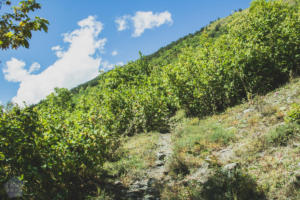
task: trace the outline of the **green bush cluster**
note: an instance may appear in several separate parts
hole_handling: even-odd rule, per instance
[[[231,16],[225,26],[225,32],[216,38],[212,38],[204,31],[199,40],[200,46],[196,48],[184,48],[177,61],[163,68],[172,91],[179,100],[180,106],[186,110],[188,114],[192,115],[201,116],[220,111],[239,102],[244,98],[250,97],[256,94],[265,93],[288,81],[290,74],[299,74],[300,52],[299,45],[300,41],[300,26],[299,13],[297,7],[292,7],[280,1],[271,1],[257,0],[252,3],[250,8],[245,12],[238,12]]]
[[[293,104],[292,103],[291,109],[288,111],[286,119],[287,122],[294,122],[300,124],[300,104],[295,104],[297,103]]]
[[[75,110],[70,117],[72,106],[66,103],[69,93],[66,89],[56,90],[57,94],[50,95],[46,100],[36,107],[29,107],[22,109],[18,107],[14,107],[8,110],[2,110],[0,114],[0,150],[1,154],[0,169],[0,183],[2,185],[14,177],[21,177],[24,184],[23,191],[24,198],[43,199],[71,199],[84,198],[83,194],[94,189],[93,183],[101,176],[102,165],[107,158],[113,153],[112,151],[117,144],[117,140],[113,136],[106,133],[97,123],[93,123],[90,114]],[[6,194],[2,190],[1,194]]]
[[[184,110],[187,115],[202,117],[222,110],[240,102],[245,98],[260,93],[264,93],[289,80],[291,74],[295,75],[299,74],[300,58],[300,31],[299,6],[292,6],[281,1],[275,1],[255,0],[251,5],[250,9],[235,13],[227,18],[214,22],[207,27],[196,33],[188,36],[150,56],[141,56],[138,60],[104,73],[88,83],[71,91],[64,89],[58,89],[37,105],[21,109],[17,107],[6,109],[1,108],[0,125],[0,142],[1,174],[0,181],[1,185],[10,178],[14,176],[22,176],[25,183],[24,195],[33,198],[49,197],[53,199],[66,199],[82,195],[89,184],[83,183],[93,182],[101,173],[103,162],[113,158],[119,142],[119,137],[149,131],[169,131],[169,118],[178,110]],[[218,140],[223,134],[212,135],[212,140]]]

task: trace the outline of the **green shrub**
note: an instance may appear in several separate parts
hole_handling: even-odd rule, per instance
[[[233,169],[233,171],[227,171],[223,169],[215,169],[215,173],[208,178],[208,181],[199,187],[191,188],[192,192],[192,199],[198,198],[208,200],[233,200],[231,199],[248,200],[256,199],[259,200],[266,199],[265,195],[254,180],[248,175],[239,168]]]
[[[226,108],[240,102],[250,94],[264,93],[288,81],[290,74],[299,74],[300,58],[300,33],[299,6],[292,7],[282,1],[255,0],[248,11],[235,13],[218,25],[203,29],[193,36],[187,36],[149,57],[142,57],[136,61],[102,74],[92,81],[84,85],[85,90],[74,89],[75,95],[66,89],[58,89],[39,104],[25,109],[14,107],[4,111],[0,105],[0,183],[2,184],[12,177],[24,177],[24,196],[30,198],[81,198],[89,184],[85,184],[87,180],[93,180],[100,176],[103,162],[112,159],[114,152],[118,147],[118,138],[122,135],[131,135],[141,132],[156,130],[163,132],[169,131],[169,118],[178,110],[184,110],[187,116],[201,117],[222,111]],[[182,137],[182,141],[176,144],[180,152],[202,151],[228,144],[233,138],[233,133],[220,127],[209,125],[208,130],[197,125],[198,119],[190,123],[196,125],[184,130],[176,137]],[[295,123],[281,127],[266,136],[268,142],[278,145],[285,145],[290,137],[298,131],[299,115],[299,104],[288,113],[287,121]],[[177,159],[175,169],[187,173],[186,164],[183,159]],[[173,119],[181,121],[181,116]],[[185,139],[186,134],[193,137]]]
[[[197,123],[200,123],[197,125],[189,125],[189,120],[181,129],[176,132],[175,152],[182,152],[182,151],[186,152],[191,151],[193,150],[195,146],[199,146],[201,144],[208,147],[210,143],[213,143],[220,146],[227,145],[229,142],[234,140],[235,136],[235,130],[230,130],[226,129],[220,124],[204,120]]]
[[[187,115],[198,116],[203,116],[222,111],[226,108],[240,102],[249,94],[253,95],[265,93],[275,88],[288,81],[290,72],[294,74],[299,73],[300,53],[299,44],[300,36],[300,22],[297,15],[298,9],[280,1],[273,1],[257,0],[252,2],[250,9],[246,12],[235,13],[231,21],[225,25],[228,31],[221,35],[215,38],[210,38],[207,34],[203,33],[199,39],[199,44],[198,48],[188,47],[184,48],[178,59],[178,62],[170,64],[163,68],[167,77],[172,92],[179,101],[180,107],[186,110]]]
[[[265,134],[265,139],[268,144],[276,145],[287,145],[288,141],[295,135],[300,133],[300,124],[294,123],[290,123],[288,124],[282,125],[278,127],[274,130],[271,130],[266,136]]]
[[[234,139],[234,131],[229,130],[225,130],[223,127],[219,126],[215,126],[212,131],[212,133],[207,136],[209,141],[211,142],[220,143],[224,145],[226,145],[231,141]]]
[[[168,165],[168,169],[171,173],[172,176],[177,176],[175,177],[182,176],[186,175],[190,173],[189,168],[189,167],[183,158],[178,155],[174,155]]]
[[[288,111],[286,119],[287,122],[294,122],[300,124],[300,104],[296,104],[296,103],[292,105],[290,110]]]
[[[251,177],[240,168],[234,169],[231,171],[226,171],[219,167],[217,167],[213,170],[214,172],[209,175],[207,180],[203,183],[196,180],[190,181],[186,184],[167,186],[163,192],[162,195],[164,199],[185,200],[232,200],[254,200],[252,199],[261,200],[265,200],[266,198],[264,193],[252,177]]]
[[[114,138],[102,132],[102,130],[94,126],[87,120],[88,116],[81,113],[78,119],[69,122],[57,121],[60,118],[56,112],[56,118],[51,118],[53,121],[43,118],[32,108],[21,109],[13,106],[12,110],[2,112],[0,118],[0,150],[1,154],[0,167],[0,184],[2,185],[13,177],[22,177],[24,185],[23,194],[24,198],[45,199],[65,199],[84,198],[85,194],[95,189],[93,183],[101,175],[102,165],[108,157],[115,142]]]

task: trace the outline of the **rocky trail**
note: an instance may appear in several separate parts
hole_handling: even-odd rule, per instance
[[[157,158],[154,166],[148,169],[146,175],[133,183],[129,187],[123,194],[123,199],[148,200],[156,200],[160,199],[159,194],[158,188],[160,184],[162,184],[168,180],[168,173],[166,167],[166,162],[170,157],[172,153],[171,137],[171,133],[167,133],[165,134],[160,134],[159,142],[157,149]]]

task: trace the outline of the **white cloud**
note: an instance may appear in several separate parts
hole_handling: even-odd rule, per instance
[[[118,50],[117,52],[116,50],[112,52],[111,55],[114,56],[118,55]]]
[[[32,104],[37,103],[51,93],[55,87],[63,87],[69,89],[89,80],[98,75],[101,58],[94,55],[100,50],[103,49],[107,39],[99,39],[98,37],[103,28],[102,22],[96,21],[94,16],[89,16],[89,17],[78,22],[79,28],[69,33],[64,34],[64,42],[69,43],[69,48],[65,51],[63,51],[60,46],[56,46],[51,49],[55,51],[58,58],[52,65],[48,66],[45,70],[38,74],[32,74],[33,71],[39,69],[39,64],[35,62],[28,71],[25,68],[25,62],[14,58],[6,62],[6,66],[3,70],[6,80],[21,83],[16,96],[12,100],[12,101],[21,105],[24,101],[28,104]]]
[[[62,49],[58,44],[57,46],[53,46],[51,49],[51,50],[56,51],[61,51]]]
[[[115,20],[115,24],[116,23],[118,27],[118,31],[122,31],[127,29],[129,28],[128,24],[127,20],[128,21],[129,18],[130,20],[130,16],[129,15],[125,15],[125,16],[120,17]]]
[[[11,82],[21,82],[25,80],[29,75],[28,71],[24,68],[25,66],[25,62],[22,61],[15,58],[11,58],[11,60],[6,62],[6,65],[7,67],[3,69],[3,71],[5,79]]]
[[[31,73],[40,69],[40,67],[41,67],[39,63],[35,62],[30,66],[29,73]]]
[[[56,56],[60,58],[63,57],[63,52],[62,48],[58,45],[51,48],[51,50],[55,52]]]
[[[134,16],[125,15],[125,16],[118,18],[117,17],[116,23],[119,25],[118,30],[120,31],[124,30],[128,28],[128,21],[131,21],[134,27],[134,31],[132,35],[134,37],[138,37],[142,35],[146,29],[152,29],[160,26],[167,23],[172,24],[173,22],[172,18],[171,13],[167,11],[159,13],[154,13],[154,15],[152,11],[145,12],[141,11],[137,11]]]
[[[107,61],[103,61],[101,64],[102,67],[101,68],[105,71],[111,70],[112,69],[116,66],[121,66],[125,64],[122,62],[118,62],[114,64],[111,63]]]
[[[136,12],[136,14],[132,19],[134,23],[135,30],[133,34],[133,37],[139,37],[145,30],[146,29],[151,29],[155,27],[158,27],[166,23],[170,23],[171,24],[173,22],[171,16],[171,14],[167,11],[160,13],[154,14],[150,11],[151,12],[144,12],[138,11],[140,12]]]

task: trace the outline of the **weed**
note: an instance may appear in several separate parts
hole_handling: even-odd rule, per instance
[[[234,199],[244,200],[261,199],[265,199],[265,196],[252,177],[244,172],[239,168],[237,168],[232,171],[228,171],[218,168],[217,168],[215,172],[202,187],[201,191],[194,191],[193,194],[194,197],[198,196],[203,198],[201,199],[222,200],[229,200]]]
[[[293,104],[292,104],[291,108],[288,113],[286,119],[287,122],[295,122],[300,124],[300,104],[295,103]]]
[[[282,125],[278,127],[274,130],[271,130],[266,136],[265,134],[265,139],[268,144],[271,144],[277,146],[283,146],[287,145],[288,142],[291,137],[295,135],[300,133],[300,124],[294,123],[290,123],[288,124]]]
[[[187,123],[190,125],[198,125],[199,123],[199,118],[193,118]]]
[[[170,118],[169,123],[171,127],[172,128],[174,129],[177,125],[178,127],[178,124],[183,122],[186,118],[186,114],[184,110],[179,110],[179,112],[178,110],[174,116]]]
[[[219,126],[214,126],[212,129],[212,133],[208,135],[207,134],[207,139],[211,142],[218,143],[222,143],[220,144],[227,145],[232,139],[233,141],[234,136],[234,132],[231,130],[225,130],[223,127]]]
[[[104,169],[108,171],[111,175],[119,177],[123,181],[121,182],[127,183],[139,176],[143,173],[143,170],[153,165],[156,158],[155,151],[157,142],[159,137],[158,133],[149,133],[147,134],[140,134],[134,137],[129,137],[124,144],[119,150],[121,155],[119,160],[112,162],[108,162],[104,164]]]
[[[263,116],[270,116],[276,113],[277,111],[278,113],[278,108],[275,106],[267,104],[268,105],[262,106],[260,111]]]
[[[204,158],[209,155],[213,151],[219,149],[229,144],[229,142],[233,141],[235,136],[235,129],[225,129],[220,123],[216,123],[214,120],[210,121],[204,120],[198,121],[197,117],[187,121],[183,124],[182,128],[177,131],[174,137],[174,153],[172,161],[169,165],[169,169],[172,174],[177,174],[184,175],[188,174],[191,169],[196,168],[202,164]],[[196,123],[197,125],[193,125]]]
[[[257,125],[257,124],[260,120],[260,116],[258,115],[256,115],[248,119],[248,124],[252,127],[256,125]]]
[[[254,200],[252,199],[261,200],[266,199],[265,195],[252,177],[247,174],[238,167],[232,171],[225,170],[220,167],[215,167],[214,172],[210,175],[205,183],[201,183],[197,181],[190,181],[184,185],[175,184],[170,187],[166,187],[161,196],[165,199],[196,200],[231,200],[235,199],[242,200]]]
[[[184,176],[188,174],[189,174],[189,168],[183,157],[176,155],[178,156],[173,156],[170,163],[169,162],[168,168],[171,173],[169,174],[172,176]]]

